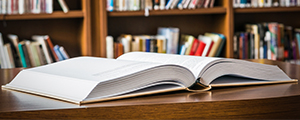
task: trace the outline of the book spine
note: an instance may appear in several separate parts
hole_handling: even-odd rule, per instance
[[[243,50],[244,46],[243,48],[244,41],[243,38],[244,40],[244,33],[240,33],[239,42],[239,59],[243,59],[244,54]]]
[[[217,50],[216,55],[217,57],[221,55],[221,52],[224,46],[225,46],[226,38],[224,35],[220,34],[217,34],[220,36],[221,40],[221,42]]]
[[[70,10],[69,9],[65,1],[63,0],[58,0],[59,3],[64,13],[66,13]]]
[[[0,58],[1,68],[8,68],[8,65],[4,55],[4,43],[1,32],[0,35]]]
[[[199,40],[198,40],[195,38],[192,44],[190,53],[188,54],[191,55],[196,55],[194,54],[198,51],[197,50],[199,44]]]
[[[53,0],[46,0],[46,6],[45,4],[46,8],[45,7],[46,11],[45,9],[46,13],[50,14],[53,13]]]
[[[62,45],[61,47],[60,45],[59,50],[60,54],[61,53],[64,60],[69,59],[70,58],[68,54]]]
[[[8,43],[4,45],[4,50],[5,56],[8,66],[8,68],[15,68],[15,66],[13,56],[11,50],[10,44]]]
[[[199,43],[198,47],[196,51],[195,56],[202,56],[204,50],[206,46],[206,44],[204,42],[200,40]]]
[[[23,67],[26,68],[27,66],[24,53],[23,49],[22,45],[23,46],[22,44],[18,44],[20,55]]]
[[[213,47],[215,42],[213,41],[212,41],[206,55],[206,57],[208,57]]]
[[[145,44],[146,42],[145,46],[146,44],[146,51],[144,52],[150,52],[151,46],[151,39],[146,39]]]
[[[236,33],[233,38],[233,46],[234,58],[237,59],[239,58],[239,50],[238,52],[239,48],[239,33]]]
[[[54,48],[53,48],[55,53],[59,59],[59,61],[65,60],[64,59],[62,55],[59,50],[59,46],[57,45],[55,45]]]
[[[111,11],[110,12],[114,10],[113,1],[114,0],[107,0],[107,11]]]
[[[107,36],[106,39],[106,54],[107,58],[114,58],[114,44],[113,37],[111,36]]]
[[[188,46],[184,44],[183,46],[182,44],[180,51],[180,55],[185,55],[185,54],[187,47],[185,46]]]

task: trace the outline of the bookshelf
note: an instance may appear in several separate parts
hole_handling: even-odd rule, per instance
[[[239,31],[244,30],[245,27],[243,26],[247,23],[251,23],[268,22],[277,22],[285,24],[283,25],[291,26],[294,28],[298,28],[300,27],[300,23],[298,22],[300,19],[300,17],[298,16],[300,13],[300,7],[273,7],[271,8],[238,8],[234,9],[234,20],[233,18],[234,24],[234,29],[235,31]]]
[[[57,0],[53,0],[53,14],[27,14],[17,15],[19,14],[13,15],[0,15],[0,27],[3,37],[4,41],[8,41],[7,34],[14,34],[18,35],[20,41],[24,39],[31,40],[31,35],[49,35],[53,43],[53,44],[57,44],[65,47],[66,51],[69,53],[70,57],[85,55],[92,55],[91,42],[91,22],[90,0],[64,0],[70,9],[68,13],[64,13],[61,8]]]
[[[180,10],[176,9],[172,10],[153,10],[149,11],[149,16],[147,17],[144,16],[144,11],[133,11],[111,12],[106,12],[106,1],[93,1],[92,4],[92,19],[93,28],[92,26],[93,36],[93,55],[98,56],[105,57],[106,52],[105,47],[105,38],[107,35],[111,35],[115,38],[121,34],[149,34],[155,35],[158,27],[177,27],[180,29],[180,33],[191,34],[189,35],[197,36],[206,32],[215,32],[223,34],[228,38],[231,37],[233,32],[226,30],[233,27],[230,20],[232,19],[233,15],[230,15],[233,13],[232,9],[227,9],[232,7],[231,1],[215,1],[215,7],[211,8],[204,8],[192,10]],[[223,56],[228,57],[232,56],[231,43],[229,41],[222,53]]]
[[[92,23],[93,24],[93,55],[105,57],[105,37],[111,34],[114,38],[123,33],[128,34],[156,34],[157,30],[157,27],[178,27],[180,30],[180,34],[190,34],[194,36],[208,32],[215,32],[224,34],[227,38],[226,45],[222,52],[222,57],[233,58],[233,37],[236,31],[245,31],[245,24],[249,23],[270,22],[278,22],[291,27],[298,28],[300,27],[299,19],[300,7],[279,7],[257,8],[233,8],[232,0],[216,0],[215,7],[211,8],[203,8],[191,10],[186,9],[184,10],[151,10],[148,17],[144,17],[144,11],[128,11],[106,12],[106,1],[99,2],[99,1],[94,2],[92,6],[92,14],[94,15]]]

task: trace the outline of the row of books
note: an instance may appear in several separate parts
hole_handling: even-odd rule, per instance
[[[34,14],[41,13],[52,13],[53,11],[53,0],[0,0],[0,13],[3,14],[17,14],[34,13]]]
[[[107,0],[107,11],[135,11],[147,9],[148,10],[159,10],[178,9],[187,9],[204,8],[213,7],[214,5],[215,0]]]
[[[247,8],[251,7],[255,8],[260,7],[289,7],[300,6],[300,0],[233,0],[233,7],[236,8]]]
[[[219,57],[226,42],[226,38],[223,34],[211,33],[206,33],[203,35],[199,35],[198,38],[195,37],[191,35],[187,35],[183,34],[181,35],[180,46],[180,50],[179,54],[182,55],[191,55],[207,57]]]
[[[0,0],[0,14],[36,14],[45,13],[49,14],[53,13],[53,0]],[[59,3],[62,9],[65,13],[68,12],[69,9],[64,0],[58,0]]]
[[[107,54],[107,58],[116,58],[121,55],[128,52],[135,51],[152,52],[159,53],[176,54],[185,55],[206,56],[213,57],[220,56],[222,49],[226,43],[226,39],[224,35],[215,33],[206,33],[203,35],[199,35],[197,39],[191,35],[183,34],[179,35],[179,28],[169,28],[159,27],[157,35],[136,35],[124,34],[120,36],[116,40],[111,36],[107,36],[106,41]]]
[[[167,42],[165,37],[160,35],[152,35],[154,36],[148,35],[133,35],[125,34],[118,37],[117,41],[114,42],[114,40],[112,36],[107,36],[106,41],[107,54],[107,58],[116,58],[125,53],[127,53],[133,51],[153,52],[158,53],[166,53],[166,42]]]
[[[246,24],[246,31],[242,32],[237,32],[234,36],[233,42],[234,44],[234,58],[245,59],[266,59],[277,60],[288,61],[295,60],[299,59],[299,55],[300,51],[299,52],[300,40],[300,30],[298,29],[293,30],[292,26],[286,26],[280,23],[273,22],[272,23],[268,23]]]
[[[36,35],[32,36],[32,40],[25,40],[19,41],[18,37],[17,35],[9,34],[8,36],[9,42],[5,43],[2,37],[2,35],[0,32],[0,68],[10,68],[23,67],[25,68],[30,67],[34,67],[43,65],[51,63],[58,61],[61,61],[69,58],[69,56],[62,46],[58,46],[58,45],[53,46],[52,42],[49,36],[47,35]]]

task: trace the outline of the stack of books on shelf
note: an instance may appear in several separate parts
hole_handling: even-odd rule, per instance
[[[31,13],[36,14],[43,13],[47,13],[49,14],[53,12],[53,0],[0,0],[0,14],[26,14]]]
[[[43,65],[51,63],[58,61],[61,61],[69,58],[68,54],[67,53],[62,46],[54,45],[53,45],[51,40],[49,36],[47,35],[36,35],[32,36],[32,40],[27,40],[19,41],[18,36],[16,35],[8,34],[9,42],[4,44],[4,41],[2,37],[2,34],[0,32],[0,68],[10,68],[23,67],[25,68],[30,67],[34,67]]]
[[[271,23],[264,23],[250,24],[246,24],[246,32],[237,32],[234,36],[233,42],[234,44],[234,57],[242,59],[266,59],[286,61],[295,62],[299,59],[300,48],[300,29],[294,29],[290,26],[286,26],[280,23],[273,22]]]
[[[149,52],[160,53],[175,54],[186,55],[203,56],[216,57],[221,56],[222,49],[226,43],[226,39],[224,35],[215,33],[206,33],[203,35],[199,35],[197,39],[193,35],[182,34],[180,35],[178,28],[174,28],[170,27],[169,28],[159,27],[157,35],[134,35],[124,34],[120,36],[114,41],[113,36],[107,36],[106,41],[107,54],[107,58],[116,58],[125,53],[136,51]]]
[[[236,8],[247,8],[254,7],[252,8],[263,7],[289,7],[300,6],[300,0],[233,0],[233,7]]]
[[[206,8],[213,7],[214,5],[215,0],[107,0],[107,11],[135,11],[148,9],[149,10],[159,10],[178,9],[189,9],[202,8]]]

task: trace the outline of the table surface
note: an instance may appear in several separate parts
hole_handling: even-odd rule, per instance
[[[209,91],[196,93],[185,91],[180,91],[130,98],[118,100],[79,105],[58,100],[39,96],[15,91],[2,89],[0,93],[0,117],[7,118],[108,118],[112,119],[117,118],[168,118],[253,118],[300,118],[300,89],[300,85],[296,83],[286,83],[284,84],[261,85],[253,86],[232,87],[220,88],[214,88]],[[300,66],[293,64],[283,62],[267,60],[250,60],[250,61],[267,64],[278,65],[289,76],[293,79],[300,79]],[[10,82],[15,75],[22,69],[20,68],[13,69],[0,69],[0,84],[3,85]],[[205,115],[198,114],[200,113],[205,114]]]

